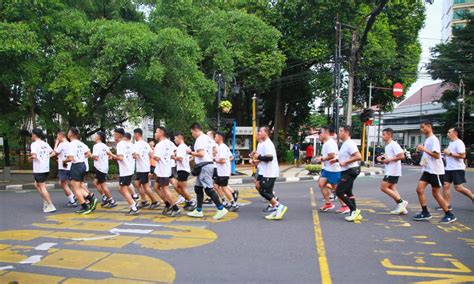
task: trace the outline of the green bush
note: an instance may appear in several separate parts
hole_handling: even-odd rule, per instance
[[[285,162],[288,164],[292,164],[293,162],[293,151],[291,150],[287,150],[286,153],[285,158]]]
[[[320,165],[307,165],[306,164],[305,169],[308,170],[309,174],[313,175],[320,174],[322,170],[322,166]]]

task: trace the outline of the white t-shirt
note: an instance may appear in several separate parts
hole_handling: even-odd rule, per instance
[[[424,151],[420,163],[422,166],[422,172],[427,172],[432,174],[441,175],[445,173],[443,161],[442,162],[441,156],[438,160],[425,153]],[[440,143],[438,139],[434,134],[426,139],[424,143],[424,147],[428,150],[432,152],[436,152],[441,154],[441,150]]]
[[[336,142],[333,138],[329,138],[323,145],[322,150],[322,156],[323,158],[327,158],[328,154],[332,153],[336,154],[334,158],[338,159],[338,153],[339,155],[338,146]],[[322,162],[322,169],[332,172],[337,172],[341,171],[340,166],[337,162],[332,164],[327,160]]]
[[[89,152],[90,150],[88,146],[82,142],[77,139],[73,140],[69,143],[68,148],[67,156],[73,156],[73,160],[72,162],[73,164],[87,162],[87,160],[85,156],[85,153]]]
[[[454,158],[454,157],[446,155],[446,170],[465,170],[466,166],[463,159]],[[465,145],[462,140],[458,139],[450,142],[447,149],[450,153],[459,154],[466,153],[466,150]]]
[[[67,154],[69,142],[68,141],[64,141],[64,142],[59,143],[55,150],[58,156],[58,169],[61,170],[70,170],[71,164],[71,162],[68,162],[66,167],[63,166],[63,161],[67,158]]]
[[[231,167],[230,158],[232,154],[229,148],[225,143],[221,143],[220,145],[217,145],[217,149],[216,160],[219,161],[222,159],[225,159],[225,164],[217,163],[217,173],[219,177],[229,177],[231,174]]]
[[[404,153],[404,151],[396,141],[393,140],[385,146],[385,150],[384,157],[386,159],[394,158],[397,154]],[[398,161],[392,162],[385,164],[385,169],[384,169],[386,177],[387,176],[398,176],[398,177],[402,176],[402,171],[401,162],[399,159]]]
[[[177,169],[178,171],[182,171],[191,172],[190,165],[189,160],[190,162],[190,155],[187,153],[188,147],[185,143],[183,143],[179,145],[176,150],[176,157],[178,158],[182,158],[182,160],[181,161],[177,161]]]
[[[351,156],[359,151],[356,144],[355,143],[352,139],[347,139],[342,145],[339,151],[339,156],[338,160],[341,162],[344,162],[352,158],[351,157]],[[347,170],[350,168],[358,167],[359,165],[358,161],[356,161],[344,166],[340,166],[342,172],[343,171]]]
[[[262,175],[263,171],[263,166],[262,162],[259,162],[257,165],[257,173],[258,175]],[[256,150],[256,154],[257,153],[260,155],[262,155],[263,151],[262,153],[262,143],[260,142],[258,142]]]
[[[176,153],[175,152],[177,148],[176,144],[170,140],[172,148],[172,153],[171,151],[172,155],[174,153],[176,157]],[[177,167],[175,159],[171,159],[170,157],[170,167],[172,167],[170,168]]]
[[[149,156],[150,152],[152,152],[151,146],[143,140],[140,140],[135,142],[134,147],[134,153],[138,155],[137,159],[135,159],[136,163],[136,171],[140,173],[146,173],[150,172],[150,160]]]
[[[118,142],[117,145],[117,155],[123,155],[123,159],[117,161],[119,166],[119,175],[122,177],[130,176],[133,175],[134,171],[134,167],[133,150],[133,144],[130,143],[122,140],[122,141]]]
[[[109,161],[107,153],[111,150],[110,149],[105,143],[100,142],[98,143],[97,143],[93,146],[92,155],[98,157],[98,160],[94,160],[94,167],[99,171],[103,173],[108,173],[109,165]]]
[[[157,163],[155,169],[155,174],[159,177],[170,177],[172,173],[171,168],[171,163],[170,163],[174,143],[167,139],[164,139],[158,143],[155,147],[154,152],[154,156],[161,158],[157,161]]]
[[[271,139],[267,138],[266,140],[261,143],[261,151],[262,151],[261,155],[264,156],[270,155],[274,158],[269,162],[264,162],[262,161],[259,163],[263,165],[261,167],[262,171],[262,176],[266,178],[275,178],[279,177],[279,168],[277,156],[275,147]]]
[[[42,140],[37,140],[31,144],[31,154],[36,154],[36,159],[33,160],[33,172],[36,173],[45,173],[49,172],[50,168],[49,164],[50,162],[50,155],[53,150],[49,145],[49,144]]]
[[[212,154],[213,160],[217,159],[219,149],[218,151],[218,144],[216,143],[214,139],[210,138],[212,141],[213,146],[212,147],[213,151],[212,149]],[[214,168],[217,168],[217,164],[214,160]]]
[[[204,134],[201,134],[196,140],[194,146],[194,151],[197,152],[200,150],[204,150],[204,156],[202,157],[195,157],[195,161],[197,165],[198,164],[204,162],[212,162],[213,160],[213,147],[215,143],[215,141],[211,139],[211,138]]]

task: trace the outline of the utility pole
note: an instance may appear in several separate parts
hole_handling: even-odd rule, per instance
[[[461,139],[463,139],[464,133],[464,128],[465,120],[464,122],[465,116],[465,86],[463,81],[461,78],[462,96],[462,102],[461,119]]]
[[[257,144],[256,141],[256,134],[257,129],[256,124],[256,113],[257,97],[255,93],[252,98],[252,150],[253,152],[256,151]],[[253,173],[257,172],[256,171],[256,167],[253,167]]]
[[[335,25],[336,32],[335,59],[334,74],[335,78],[334,83],[334,125],[337,135],[337,142],[339,139],[338,129],[339,127],[339,109],[340,87],[340,68],[341,48],[341,44],[342,40],[341,33],[341,24],[339,21],[339,13],[336,16],[336,27]]]
[[[275,111],[274,126],[273,141],[275,145],[275,147],[277,147],[279,143],[278,138],[278,132],[279,116],[281,112],[281,91],[280,78],[278,78],[277,81],[277,88],[275,106]]]
[[[367,150],[365,153],[364,161],[367,162],[368,160],[368,153],[370,149],[370,132],[368,126],[367,127],[367,132],[366,130],[367,136],[366,140],[367,142]],[[372,82],[370,82],[369,87],[369,93],[368,108],[371,109],[372,97],[372,91],[373,87]],[[366,127],[365,125],[364,127]]]
[[[348,97],[347,103],[346,124],[350,126],[351,126],[352,122],[352,109],[354,89],[355,76],[354,63],[355,58],[356,54],[357,44],[357,30],[352,30],[351,51],[349,76]]]

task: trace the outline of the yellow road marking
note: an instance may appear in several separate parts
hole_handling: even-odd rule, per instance
[[[332,282],[329,266],[327,259],[325,247],[319,217],[318,210],[316,202],[316,198],[314,194],[313,188],[310,188],[312,212],[313,214],[313,220],[315,235],[315,239],[317,251],[319,256],[318,259],[320,268],[321,280],[321,284],[331,284]]]
[[[418,270],[431,271],[453,272],[458,273],[470,273],[471,269],[456,259],[448,258],[444,258],[445,262],[450,262],[455,268],[430,267],[428,266],[416,266],[400,265],[396,265],[391,262],[387,257],[386,259],[382,260],[381,263],[385,268],[392,269]]]
[[[402,271],[394,271],[388,270],[387,273],[388,275],[401,276],[422,277],[439,278],[439,280],[433,280],[417,282],[411,282],[416,283],[422,284],[421,283],[431,284],[438,283],[436,284],[455,283],[470,283],[474,282],[474,276],[466,275],[445,274],[439,273],[426,273],[422,272]]]
[[[101,259],[109,255],[111,253],[101,252],[84,251],[74,250],[70,250],[62,249],[62,250],[47,256],[42,260],[34,265],[41,266],[61,268],[81,270]]]
[[[30,284],[39,283],[37,284],[44,283],[52,284],[55,283],[59,283],[65,278],[63,277],[47,275],[33,273],[19,272],[10,272],[1,276],[2,283],[26,283]]]

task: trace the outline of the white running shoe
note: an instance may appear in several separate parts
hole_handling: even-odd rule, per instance
[[[345,220],[349,222],[353,222],[354,221],[359,219],[357,218],[361,215],[361,211],[358,209],[354,210],[356,211],[352,211],[350,215],[346,217],[345,216]]]
[[[52,204],[48,204],[43,210],[44,213],[51,213],[56,211],[56,209],[54,205]]]
[[[195,209],[191,212],[187,213],[187,216],[197,218],[203,218],[204,216],[203,211],[197,211],[197,209]]]
[[[220,210],[217,210],[216,214],[213,217],[214,220],[218,220],[224,217],[228,212],[229,211],[225,208],[224,208]]]
[[[406,215],[408,212],[406,208],[408,204],[408,202],[406,201],[402,201],[402,203],[397,204],[397,208],[389,213],[396,215]]]

